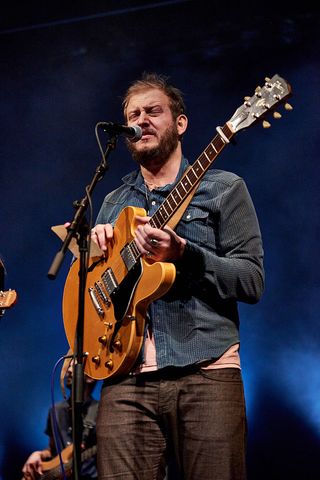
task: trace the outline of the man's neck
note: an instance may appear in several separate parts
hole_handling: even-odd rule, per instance
[[[145,166],[141,166],[141,173],[143,177],[146,184],[150,190],[170,184],[174,182],[178,174],[181,162],[182,154],[181,149],[177,148],[173,153],[166,161],[158,164],[155,162],[151,165]]]

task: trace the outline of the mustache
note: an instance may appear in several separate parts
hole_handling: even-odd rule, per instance
[[[150,128],[145,128],[147,129],[142,129],[142,135],[156,135],[156,131]]]

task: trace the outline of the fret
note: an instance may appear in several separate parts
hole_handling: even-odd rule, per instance
[[[204,151],[199,158],[199,162],[200,162],[203,169],[205,171],[207,170],[211,163],[210,159],[206,153]]]
[[[193,186],[195,184],[198,179],[198,177],[196,173],[192,167],[188,172],[188,175],[190,180]]]
[[[214,145],[217,152],[220,152],[223,148],[225,146],[225,142],[222,139],[220,135],[215,136],[215,137],[212,142]]]
[[[169,216],[164,206],[164,204],[162,204],[159,208],[159,212],[160,212],[163,219],[166,220],[167,220],[167,219]]]
[[[165,200],[162,205],[163,208],[168,216],[172,213],[172,208],[170,213],[170,210],[169,212],[170,207],[169,202],[168,204],[167,200]]]
[[[205,169],[202,167],[201,162],[197,161],[194,167],[192,168],[197,172],[198,176],[199,179],[201,174],[201,173],[205,172]],[[199,171],[201,168],[201,172],[199,173],[198,174],[198,169]]]
[[[172,193],[173,194],[171,194],[174,199],[176,203],[176,205],[180,205],[179,204],[182,199],[182,197],[179,192],[177,187],[175,187],[175,188]]]
[[[219,153],[218,152],[213,142],[213,140],[209,145],[208,149],[206,150],[209,150],[210,146],[212,148],[214,152],[208,151],[209,156],[211,157],[212,156],[215,154]]]
[[[150,223],[151,227],[156,228],[160,228],[160,225],[158,225],[157,220],[157,211],[150,220]]]
[[[177,190],[182,200],[185,197],[186,191],[182,183],[180,181],[176,187]]]
[[[150,222],[151,227],[155,228],[159,228],[159,226],[157,222],[157,218],[158,212],[159,211],[155,212],[155,214],[151,217]]]
[[[169,203],[170,201],[170,205],[173,212],[175,208],[178,204],[178,203],[174,197],[174,191],[173,191],[168,195],[167,200]],[[172,207],[171,203],[173,203],[174,201],[174,205]]]
[[[165,224],[164,220],[162,216],[161,207],[159,207],[159,209],[157,211],[153,216],[150,221],[151,226],[155,228],[161,228],[161,226]]]
[[[216,149],[214,144],[213,141],[209,144],[209,149],[210,147],[215,151],[213,152],[209,151],[208,153],[210,157],[211,157],[218,153],[217,149]]]
[[[211,156],[208,155],[206,151],[206,150],[203,152],[207,159],[210,164],[211,162]]]
[[[186,191],[186,193],[187,191],[188,193],[192,186],[192,184],[189,179],[187,175],[185,175],[182,179],[182,184]]]

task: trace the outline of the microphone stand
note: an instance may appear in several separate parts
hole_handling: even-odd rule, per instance
[[[72,421],[73,425],[72,432],[74,449],[73,450],[73,470],[74,480],[80,479],[81,469],[81,449],[83,425],[82,416],[83,393],[84,387],[84,377],[83,360],[85,355],[83,351],[84,319],[85,290],[86,286],[88,252],[88,244],[89,226],[85,216],[91,195],[96,185],[104,176],[108,168],[107,159],[110,153],[116,148],[117,135],[112,135],[109,139],[100,164],[97,168],[89,186],[86,189],[86,196],[80,201],[75,201],[73,205],[77,209],[73,219],[69,227],[67,227],[67,235],[61,248],[56,255],[52,263],[47,275],[49,279],[55,279],[71,240],[75,238],[79,246],[79,281],[78,304],[78,315],[74,348],[73,376],[72,385]]]

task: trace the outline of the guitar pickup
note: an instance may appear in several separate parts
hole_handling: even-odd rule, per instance
[[[110,306],[111,302],[105,293],[103,289],[103,286],[101,282],[95,282],[94,285],[97,292],[100,298],[104,304],[108,307]]]
[[[118,287],[118,283],[113,272],[111,268],[108,268],[102,276],[102,280],[107,292],[110,294],[108,295],[110,295],[116,291]]]

